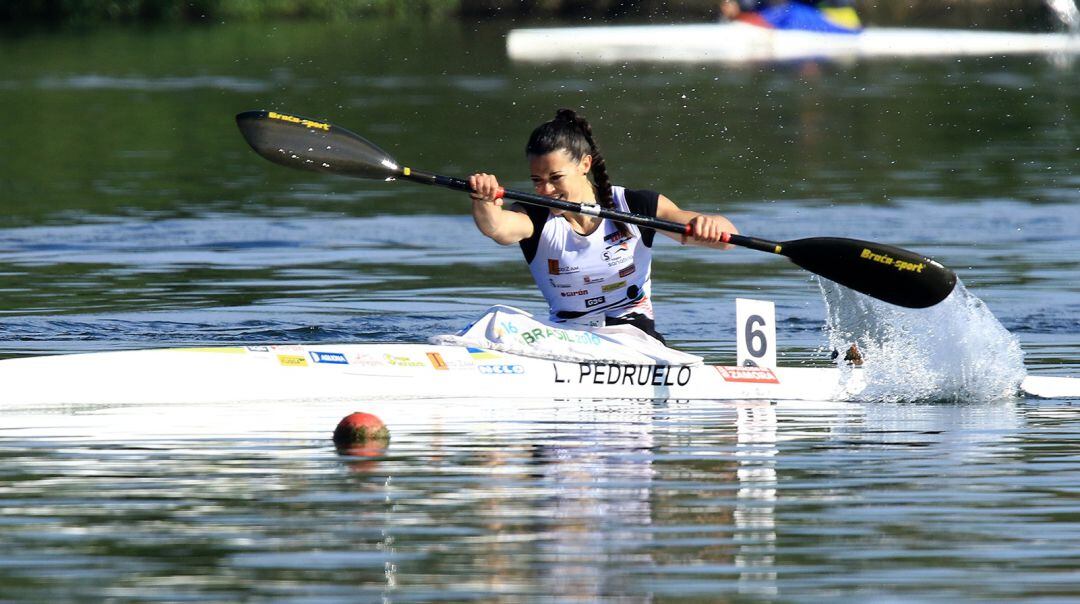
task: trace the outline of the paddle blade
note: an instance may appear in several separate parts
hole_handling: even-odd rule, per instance
[[[878,243],[842,238],[807,238],[783,243],[781,253],[803,268],[849,288],[889,303],[910,308],[926,308],[941,302],[952,292],[956,282],[955,273],[934,260],[904,249]]]
[[[255,151],[268,160],[292,168],[372,179],[390,179],[401,173],[398,165],[390,155],[362,137],[345,129],[327,123],[296,116],[270,111],[248,111],[236,115],[237,124],[244,138]]]

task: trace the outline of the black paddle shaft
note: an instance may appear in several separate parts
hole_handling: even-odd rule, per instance
[[[956,282],[955,273],[934,260],[911,251],[880,243],[844,238],[820,237],[778,242],[735,234],[725,234],[722,241],[737,246],[782,255],[806,270],[883,301],[910,308],[925,308],[941,302],[952,292]],[[271,111],[247,111],[236,116],[237,123],[245,139],[255,151],[270,161],[293,168],[378,180],[405,180],[467,192],[473,191],[466,180],[401,167],[389,154],[359,135],[329,123]],[[692,231],[690,225],[519,191],[503,189],[501,196],[525,203],[608,219],[686,236]]]
[[[524,203],[600,217],[643,227],[670,232],[682,235],[689,235],[690,231],[689,225],[636,214],[603,208],[595,204],[583,204],[510,189],[502,188],[498,197],[519,201]],[[400,167],[401,173],[395,177],[425,184],[440,186],[466,192],[473,192],[471,187],[466,180]]]

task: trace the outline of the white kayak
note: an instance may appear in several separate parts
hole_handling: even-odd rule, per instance
[[[862,370],[836,367],[783,367],[774,369],[751,367],[553,361],[476,348],[423,344],[318,345],[250,346],[119,351],[0,360],[0,410],[25,409],[53,405],[139,404],[343,400],[358,402],[391,399],[473,398],[482,399],[560,398],[581,399],[642,399],[844,401],[856,396],[864,388]],[[1045,397],[1080,397],[1080,379],[1028,376],[1022,386],[1023,394]]]
[[[591,63],[618,63],[628,61],[678,62],[742,62],[823,58],[920,57],[943,56],[990,56],[1010,54],[1080,54],[1080,37],[1063,33],[1032,33],[949,29],[867,28],[856,34],[841,34],[794,30],[770,29],[742,23],[707,23],[703,24],[605,26],[515,29],[507,37],[507,53],[512,60],[542,62],[561,61]]]

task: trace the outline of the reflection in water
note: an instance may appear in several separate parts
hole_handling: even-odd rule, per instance
[[[899,445],[915,447],[931,447],[939,451],[943,457],[940,461],[946,473],[963,473],[969,471],[964,464],[977,463],[990,457],[1012,456],[1018,452],[1017,447],[1006,437],[1022,429],[1024,419],[1018,411],[1016,399],[1005,399],[990,403],[965,403],[926,405],[880,403],[867,405],[863,421],[855,426],[845,426],[842,431],[874,435],[874,442],[879,445]]]
[[[376,548],[388,557],[384,562],[383,571],[385,578],[385,587],[382,594],[384,601],[389,601],[389,597],[398,586],[398,569],[397,564],[394,560],[397,556],[392,529],[393,523],[393,506],[390,494],[392,477],[387,477],[383,485],[387,496],[385,500],[385,513],[383,521],[383,527],[380,531],[382,539],[376,544]]]
[[[4,413],[0,418],[0,496],[3,500],[0,585],[15,585],[29,576],[48,575],[48,585],[27,584],[2,596],[28,600],[64,592],[104,598],[123,582],[159,599],[213,599],[225,581],[235,598],[294,598],[317,591],[331,598],[395,601],[514,599],[653,601],[671,598],[763,598],[876,596],[921,599],[959,592],[981,600],[1017,594],[1064,567],[1079,533],[1060,521],[1076,507],[1066,487],[1079,479],[1069,462],[1076,453],[1062,439],[1076,433],[1075,414],[1025,401],[973,405],[797,403],[698,401],[597,401],[530,399],[496,402],[451,399],[424,401],[371,401],[361,407],[384,418],[395,437],[377,457],[340,456],[329,441],[332,427],[357,401],[278,405],[118,407]],[[181,586],[166,577],[200,577]],[[1009,572],[985,574],[1007,562]]]
[[[734,512],[735,540],[739,545],[734,564],[741,569],[738,580],[740,593],[762,596],[775,596],[778,592],[776,584],[777,574],[775,570],[776,538],[775,506],[777,497],[777,474],[776,470],[777,442],[777,418],[774,404],[767,402],[746,402],[737,405],[737,445],[736,449],[738,489],[736,508]]]
[[[626,601],[648,601],[656,594],[707,593],[725,584],[748,596],[777,595],[777,528],[776,523],[778,442],[786,438],[795,442],[828,438],[833,431],[817,427],[859,408],[826,402],[818,413],[789,412],[787,436],[778,436],[778,404],[765,401],[729,402],[655,401],[560,401],[556,412],[508,402],[504,408],[476,413],[461,407],[454,421],[440,420],[427,455],[437,476],[445,464],[462,463],[463,430],[468,429],[468,448],[476,450],[478,491],[458,494],[484,537],[476,537],[473,565],[485,570],[469,584],[482,585],[484,593],[515,593],[530,584],[556,600],[588,601],[616,596]],[[398,526],[412,526],[415,508],[395,504],[388,520]],[[413,576],[416,563],[407,563],[398,571]],[[387,452],[393,458],[398,441]]]
[[[551,494],[546,500],[547,512],[554,523],[542,556],[550,570],[544,573],[544,590],[559,600],[589,601],[605,595],[630,593],[605,570],[625,564],[648,565],[651,559],[648,527],[652,525],[651,495],[653,479],[652,451],[654,446],[651,402],[643,401],[624,407],[598,408],[603,421],[589,422],[561,435],[557,442],[533,448],[532,453],[539,465],[539,488]]]
[[[491,440],[505,442],[484,452],[483,472],[492,478],[476,513],[483,527],[485,546],[476,564],[485,570],[484,586],[487,593],[539,593],[556,601],[590,601],[615,594],[632,601],[644,601],[608,570],[625,565],[649,566],[652,480],[655,472],[652,464],[654,407],[652,401],[574,401],[562,401],[555,415],[548,415],[540,426],[522,428],[541,431],[541,438],[510,443],[502,430],[530,416],[520,413],[510,424],[490,423],[477,443]],[[504,411],[513,409],[517,402],[507,402]]]

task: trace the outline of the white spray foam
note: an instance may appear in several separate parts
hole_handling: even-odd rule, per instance
[[[1067,31],[1074,34],[1080,33],[1080,10],[1074,0],[1046,0],[1046,3],[1053,12],[1059,21],[1065,26]]]
[[[959,281],[953,292],[942,302],[927,309],[908,309],[888,304],[819,278],[827,309],[826,329],[830,346],[842,355],[853,344],[857,345],[863,360],[862,371],[866,387],[857,398],[864,401],[898,402],[915,401],[979,402],[1015,397],[1026,374],[1020,342],[999,323],[983,302],[969,292]]]

